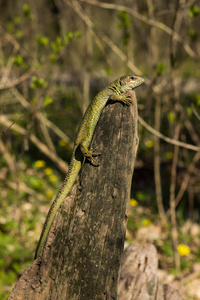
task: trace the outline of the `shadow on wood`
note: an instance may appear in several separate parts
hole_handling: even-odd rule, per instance
[[[42,299],[66,299],[70,300],[77,299],[117,299],[117,289],[121,256],[123,252],[127,220],[127,211],[130,198],[130,190],[138,141],[137,134],[137,105],[134,91],[128,91],[134,103],[130,107],[124,106],[120,103],[108,104],[104,109],[96,128],[91,146],[103,154],[97,158],[101,166],[95,167],[88,163],[84,163],[78,185],[74,187],[70,196],[66,198],[51,228],[43,254],[26,269],[7,299],[26,299],[31,300]]]

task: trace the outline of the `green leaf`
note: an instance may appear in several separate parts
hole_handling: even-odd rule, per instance
[[[198,35],[197,34],[197,33],[194,28],[189,28],[188,31],[189,36],[194,40],[196,39]]]
[[[200,94],[197,94],[196,97],[196,102],[197,106],[200,106]]]
[[[149,195],[142,191],[138,191],[136,194],[135,200],[136,199],[139,201],[143,202],[149,199]]]
[[[8,22],[6,29],[7,32],[11,34],[12,34],[14,30],[14,26],[12,22]]]
[[[168,120],[170,123],[174,123],[175,119],[175,115],[174,112],[169,112],[167,116]]]
[[[200,106],[200,94],[196,94],[195,99],[196,104],[199,108]]]
[[[32,78],[32,84],[31,82],[30,87],[34,89],[38,89],[42,88],[47,87],[48,83],[45,79],[41,78],[36,78],[38,77],[34,76]]]
[[[131,20],[128,15],[127,12],[123,11],[118,14],[118,17],[120,21],[121,22],[117,24],[117,26],[121,31],[122,29],[122,40],[124,45],[127,46],[128,44],[129,39],[130,41],[130,34],[128,30],[129,25],[130,27],[131,21]]]
[[[76,38],[80,38],[81,36],[81,31],[78,31],[78,30],[74,32],[74,34]]]
[[[110,68],[106,68],[106,75],[109,76],[112,74],[112,69]]]
[[[13,58],[13,63],[17,66],[21,66],[23,62],[23,57],[20,55],[18,55]]]
[[[31,17],[31,10],[29,5],[28,4],[24,4],[22,10],[23,8],[24,17],[28,19],[32,18]]]
[[[16,36],[19,40],[20,39],[23,37],[23,34],[21,30],[17,30],[16,32]]]
[[[66,33],[66,37],[69,41],[70,40],[73,38],[73,32],[68,32]]]
[[[64,41],[64,45],[66,46],[73,37],[74,36],[73,32],[68,32],[65,34]]]
[[[43,105],[45,107],[53,102],[53,99],[49,96],[48,95],[46,96],[45,97]]]
[[[50,55],[50,60],[53,64],[55,62],[57,58],[56,53],[55,55],[54,53]]]
[[[51,46],[54,52],[57,53],[61,51],[63,47],[62,41],[60,37],[58,37],[55,42],[52,42]]]
[[[128,12],[122,11],[118,14],[118,17],[120,20],[125,26],[126,27],[127,27],[131,24],[131,20],[127,13]]]
[[[29,185],[33,188],[39,190],[41,190],[43,186],[43,184],[42,180],[41,180],[34,176],[30,176],[29,179]]]
[[[173,257],[173,251],[172,246],[170,241],[165,241],[165,244],[161,246],[161,248],[168,257]]]
[[[36,42],[40,45],[47,46],[49,45],[49,39],[47,37],[38,35],[36,38]]]
[[[187,115],[190,116],[192,115],[192,111],[191,107],[187,107],[187,111],[186,109],[187,113]]]
[[[14,19],[14,23],[17,24],[21,23],[20,22],[20,17],[15,17]]]
[[[200,8],[195,4],[191,6],[188,13],[189,13],[189,17],[192,19],[198,15],[200,11]]]
[[[164,68],[164,64],[160,62],[159,64],[158,62],[157,69],[157,75],[160,76],[163,72]]]
[[[41,65],[39,62],[36,62],[34,65],[35,69],[39,69]]]

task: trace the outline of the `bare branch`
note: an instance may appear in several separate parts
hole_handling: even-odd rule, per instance
[[[126,6],[108,3],[96,1],[97,0],[80,0],[80,1],[103,8],[108,9],[121,11],[125,11],[133,16],[139,20],[151,26],[153,26],[161,30],[166,33],[170,36],[173,36],[174,40],[175,40],[181,44],[189,56],[195,59],[197,56],[196,54],[188,44],[175,32],[169,27],[163,23],[148,18],[143,15],[140,14],[136,11]]]
[[[12,127],[12,129],[29,138],[32,143],[43,153],[53,161],[65,175],[68,169],[68,164],[65,163],[57,154],[52,151],[43,143],[34,135],[30,133],[26,130],[20,126],[19,126],[15,124]],[[10,122],[5,115],[2,115],[0,120],[2,124],[6,125],[10,123]]]
[[[0,84],[0,90],[3,90],[12,88],[17,85],[23,82],[31,76],[35,71],[36,70],[35,67],[31,67],[33,68],[29,68],[31,69],[25,73],[18,78],[13,80],[14,81],[8,81],[7,79],[8,83],[6,84],[7,83]]]
[[[199,114],[194,106],[194,104],[192,104],[191,107],[192,110],[197,119],[200,121],[200,114]]]
[[[171,144],[179,146],[183,148],[189,149],[195,151],[200,151],[200,147],[193,145],[189,144],[176,140],[172,139],[168,137],[167,137],[153,128],[149,125],[139,116],[138,115],[139,122],[149,131],[153,134],[157,136],[166,142]]]
[[[86,14],[81,8],[80,4],[75,0],[73,2],[66,0],[64,0],[64,2],[75,10],[75,11],[79,16],[85,23],[91,31],[91,32],[95,38],[95,40],[100,49],[102,50],[102,46],[97,34],[94,30],[95,27],[94,24],[89,18]],[[142,73],[141,70],[138,69],[116,45],[112,42],[110,38],[102,33],[99,33],[99,35],[110,48],[119,56],[122,61],[127,63],[128,67],[135,73],[139,75],[143,74]]]
[[[17,122],[25,115],[23,113],[18,119],[10,124],[7,128],[8,129],[3,130],[5,131],[0,132],[0,136],[4,134]]]

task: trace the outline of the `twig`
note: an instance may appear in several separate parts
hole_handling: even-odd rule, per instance
[[[187,285],[191,283],[189,282],[196,280],[194,279],[199,279],[199,276],[200,272],[198,271],[196,271],[192,273],[181,279],[181,283],[184,285]]]
[[[101,37],[104,41],[112,50],[113,51],[118,55],[123,62],[126,62],[127,65],[130,69],[131,70],[135,73],[139,75],[143,75],[142,74],[141,70],[140,70],[134,65],[132,61],[130,61],[127,57],[116,44],[114,44],[112,40],[108,37],[102,33],[101,32]],[[146,82],[147,84],[147,81]],[[150,84],[150,81],[149,82]]]
[[[40,117],[43,123],[49,128],[59,137],[64,140],[68,143],[70,149],[74,148],[73,147],[73,144],[67,135],[58,127],[48,119],[42,114],[41,113]],[[13,94],[18,100],[23,107],[31,109],[31,107],[29,103],[19,92],[16,88],[13,88],[10,90]],[[38,117],[37,113],[36,115],[36,119]]]
[[[200,114],[199,114],[194,106],[194,104],[192,104],[191,107],[192,110],[197,119],[200,121]]]
[[[181,147],[195,151],[200,151],[200,147],[193,145],[189,144],[167,137],[153,128],[149,125],[139,116],[138,117],[139,121],[148,131],[157,136],[166,142]]]
[[[172,241],[174,253],[174,261],[176,270],[179,275],[180,271],[180,256],[177,249],[178,243],[178,235],[176,215],[175,195],[176,185],[176,181],[178,161],[179,146],[175,145],[174,148],[174,153],[172,163],[171,177],[170,188],[170,212],[172,228],[171,235],[172,233]],[[174,38],[176,25],[178,18],[180,6],[180,0],[176,0],[175,5],[174,16],[172,20],[172,25],[173,35],[170,36],[169,46],[169,50],[170,72],[170,88],[174,105],[174,109],[173,107],[177,119],[178,111],[178,107],[177,103],[178,97],[177,90],[174,83],[175,73],[175,67],[174,69],[175,61],[175,42]],[[178,121],[174,123],[175,139],[176,141],[180,135],[180,120],[176,120]]]
[[[163,204],[162,191],[162,184],[160,168],[160,140],[155,134],[154,137],[154,180],[155,184],[156,200],[159,214],[161,223],[162,225],[166,225],[167,220]],[[150,47],[152,55],[151,64],[152,69],[154,69],[155,65],[157,64],[158,58],[158,47],[156,29],[154,26],[150,27],[150,34],[148,38],[150,39],[149,47]],[[155,114],[154,112],[155,120],[155,129],[160,132],[161,108],[161,95],[156,93],[155,98]],[[149,17],[150,18],[154,21],[154,6],[152,0],[146,0],[147,4]],[[156,82],[157,73],[154,80],[153,78],[151,84],[149,87],[150,90],[151,86],[152,85]]]
[[[56,149],[48,131],[47,128],[46,123],[45,125],[43,121],[42,120],[42,114],[40,111],[36,112],[37,118],[39,122],[39,125],[40,127],[45,140],[50,150],[56,153]]]
[[[8,77],[10,73],[13,63],[13,56],[10,56],[8,60],[7,65],[5,68],[5,71],[1,79],[1,82],[0,83],[3,84],[1,85],[6,84],[6,82],[8,79]],[[18,51],[18,47],[16,46],[14,46],[13,53],[16,53]]]
[[[176,180],[177,168],[178,160],[178,156],[179,148],[176,144],[174,147],[174,153],[173,158],[171,175],[170,192],[170,210],[172,229],[172,239],[174,254],[174,260],[176,269],[179,274],[180,270],[180,258],[179,254],[177,250],[178,242],[178,238],[177,223],[176,219],[175,200],[175,196]],[[175,130],[175,135],[178,138],[180,130],[180,128],[178,124]]]
[[[0,151],[2,154],[2,155],[7,163],[8,166],[11,174],[12,174],[14,180],[15,178],[15,181],[17,177],[16,174],[16,169],[14,163],[14,158],[10,155],[9,151],[7,151],[6,147],[1,138],[0,143]]]
[[[20,49],[20,52],[25,56],[29,53],[22,47],[21,43],[20,43],[14,38],[14,34],[13,36],[6,32],[0,24],[0,29],[1,37],[4,36],[7,41],[12,44],[14,48],[19,49]]]
[[[5,185],[6,185],[10,188],[16,191],[21,190],[19,191],[24,192],[32,196],[36,199],[42,201],[43,201],[47,198],[41,193],[39,193],[34,190],[33,189],[29,187],[23,182],[18,183],[9,181],[5,179]]]
[[[94,30],[94,25],[92,22],[83,10],[82,10],[80,5],[78,1],[75,0],[73,1],[64,0],[64,2],[75,10],[75,11],[79,16],[85,23],[88,27],[95,40],[96,43],[103,55],[107,63],[111,68],[112,66],[112,64],[106,53],[104,48],[100,40]]]
[[[67,135],[58,127],[52,122],[46,118],[42,115],[41,114],[41,118],[45,125],[53,131],[57,136],[66,141],[69,147],[69,149],[72,149],[73,148],[73,144]]]
[[[17,79],[14,80],[10,82],[10,80],[6,85],[5,83],[1,84],[0,85],[0,90],[3,90],[12,88],[17,85],[23,82],[30,77],[30,75],[34,73],[36,70],[35,66],[34,68],[33,66],[32,68]]]
[[[166,224],[167,220],[164,209],[162,195],[162,186],[160,170],[160,142],[159,138],[155,135],[154,136],[154,176],[156,193],[156,197],[158,209],[159,214],[161,222],[163,225]],[[156,129],[160,129],[160,118],[161,114],[160,99],[160,95],[156,95],[155,115],[155,127]]]
[[[196,163],[197,163],[200,158],[200,152],[197,152],[194,157],[192,161],[187,170],[187,172],[185,172],[185,177],[183,178],[181,186],[177,195],[175,199],[175,207],[177,207],[188,185],[189,180],[192,172],[194,168]],[[170,212],[170,210],[168,210],[166,214],[167,218],[169,216]]]
[[[43,153],[53,161],[65,175],[68,169],[68,166],[57,154],[52,151],[43,143],[34,135],[30,133],[26,130],[20,126],[19,126],[16,124],[15,123],[12,127],[12,129],[29,138],[32,143]],[[6,125],[10,123],[10,121],[5,117],[7,116],[1,116],[1,123],[5,124]]]
[[[91,32],[96,39],[95,40],[97,44],[101,51],[103,50],[102,54],[103,53],[104,53],[103,47],[95,31],[94,30],[94,24],[89,18],[86,14],[81,8],[81,7],[77,0],[76,2],[75,0],[73,2],[66,0],[64,2],[75,10],[76,13],[78,14],[88,27],[89,29],[90,27]],[[102,33],[99,33],[100,36],[109,47],[119,56],[122,61],[127,63],[127,65],[133,72],[138,74],[139,75],[143,74],[142,73],[127,57],[111,40],[111,39]],[[110,61],[109,64],[110,66]]]
[[[3,130],[5,131],[0,132],[0,136],[4,134],[17,122],[25,115],[23,113],[18,119],[10,124],[7,128],[8,129]]]
[[[193,58],[197,58],[197,56],[195,52],[192,49],[180,36],[169,27],[163,23],[162,23],[158,21],[152,20],[140,14],[134,10],[129,7],[121,5],[114,4],[96,1],[97,0],[82,0],[80,1],[85,2],[92,5],[98,6],[102,8],[116,10],[121,11],[125,11],[130,14],[131,14],[136,18],[145,23],[151,26],[153,26],[163,31],[174,38],[174,39],[182,45],[184,49],[188,54],[190,56]]]
[[[195,144],[200,145],[200,142],[199,135],[196,131],[197,128],[194,127],[193,125],[194,125],[188,117],[185,117],[184,124],[185,127],[188,131],[191,138]]]

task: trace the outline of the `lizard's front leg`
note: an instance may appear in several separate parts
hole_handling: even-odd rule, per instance
[[[131,94],[128,93],[130,92],[125,92],[127,93],[123,93],[119,95],[115,94],[111,95],[109,99],[113,101],[117,101],[121,102],[126,105],[129,106],[132,104],[132,98]]]
[[[84,156],[84,162],[86,158],[90,161],[93,165],[98,166],[99,164],[94,158],[93,156],[97,156],[102,154],[98,152],[95,152],[97,148],[91,149],[89,150],[87,146],[86,146],[84,142],[81,142],[80,145],[80,149],[82,153]]]

